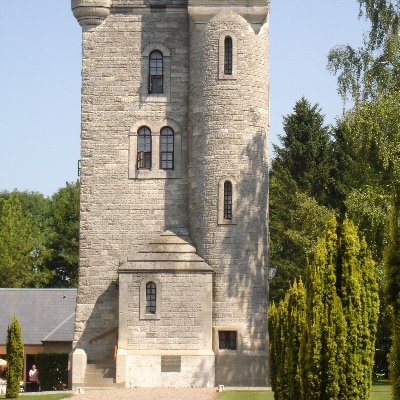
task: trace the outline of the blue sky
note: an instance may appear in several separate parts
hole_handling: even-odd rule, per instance
[[[50,196],[67,182],[76,181],[80,141],[80,102],[81,30],[70,10],[70,0],[16,0],[3,3],[0,15],[0,45],[1,51],[0,74],[0,190],[22,190],[37,191]],[[277,143],[277,134],[282,134],[282,116],[291,112],[296,101],[304,96],[314,103],[320,103],[328,123],[333,123],[342,110],[341,101],[336,91],[336,78],[326,70],[327,55],[330,48],[339,44],[360,44],[367,24],[357,19],[358,9],[356,0],[271,0],[270,30],[271,90],[271,141]]]

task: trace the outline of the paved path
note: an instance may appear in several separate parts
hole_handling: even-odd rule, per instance
[[[69,399],[77,400],[158,400],[217,400],[217,388],[133,388],[131,389],[122,389],[86,390],[84,394],[75,395]]]

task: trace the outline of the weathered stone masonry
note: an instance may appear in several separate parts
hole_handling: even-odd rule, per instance
[[[72,9],[83,29],[82,44],[82,82],[80,275],[74,347],[71,357],[73,387],[85,386],[85,364],[116,360],[116,381],[128,386],[245,385],[265,385],[267,381],[267,338],[265,318],[267,305],[267,208],[268,186],[267,145],[269,110],[268,49],[268,0],[72,0]],[[162,93],[149,93],[149,58],[153,49],[162,52],[164,65]],[[164,170],[160,166],[161,129],[169,126],[174,132],[174,170]],[[138,130],[144,126],[152,131],[151,169],[138,169]],[[149,281],[157,284],[157,305],[155,315],[146,314],[146,285]],[[224,218],[224,182],[232,183],[232,219]],[[224,39],[232,38],[232,73],[224,74]],[[221,348],[220,336],[225,330],[235,335],[235,348]]]

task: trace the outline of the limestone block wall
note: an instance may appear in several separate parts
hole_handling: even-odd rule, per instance
[[[127,371],[126,380],[126,387],[187,387],[191,386],[204,387],[213,387],[215,384],[214,370],[215,372],[215,363],[214,356],[208,355],[185,355],[181,356],[181,372],[161,372],[161,356],[127,355],[126,366]]]
[[[126,8],[111,8],[110,14],[101,25],[84,30],[82,40],[82,72],[81,185],[80,262],[80,274],[74,346],[82,348],[87,352],[89,361],[112,357],[115,337],[99,347],[88,342],[92,339],[118,325],[118,294],[117,271],[120,260],[170,226],[187,226],[187,180],[186,171],[188,80],[188,15],[180,11],[172,12],[155,11],[150,13],[139,7],[143,2],[126,2]],[[182,138],[182,174],[180,179],[137,179],[128,176],[129,158],[136,156],[136,148],[129,148],[131,129],[139,120],[151,127],[171,119],[180,126]],[[142,56],[143,49],[154,44],[161,44],[170,50],[170,97],[162,102],[145,98],[143,87],[147,87]]]
[[[139,273],[120,273],[120,293],[121,299],[119,339],[120,347],[126,349],[128,353],[139,354],[182,354],[188,351],[192,354],[212,354],[212,274],[208,273]],[[140,312],[140,303],[145,301],[145,293],[141,293],[141,282],[154,279],[157,283],[157,291],[160,301],[157,319],[144,319]]]

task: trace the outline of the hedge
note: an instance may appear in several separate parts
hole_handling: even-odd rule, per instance
[[[39,372],[39,377],[40,387],[42,391],[61,390],[67,390],[68,386],[68,353],[41,353],[36,355],[36,365]]]

